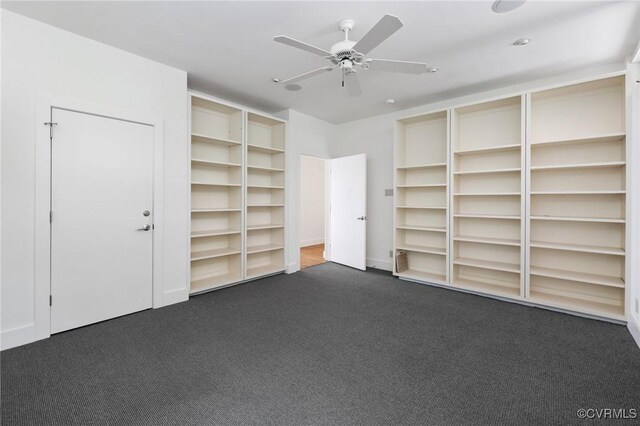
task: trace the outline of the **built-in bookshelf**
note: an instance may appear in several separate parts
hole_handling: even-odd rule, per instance
[[[529,248],[530,268],[527,297],[533,301],[607,317],[623,319],[625,314],[626,176],[625,93],[624,75],[600,80],[533,93],[530,100],[530,185]]]
[[[249,112],[247,122],[247,129],[246,208],[247,231],[246,236],[246,277],[249,278],[284,271],[284,228],[285,138],[285,123],[281,121]]]
[[[523,291],[524,275],[524,211],[523,204],[525,184],[523,170],[525,164],[524,151],[523,96],[517,96],[453,109],[452,113],[451,150],[451,239],[451,285],[462,288],[500,296],[519,297]]]
[[[401,120],[396,125],[395,166],[395,245],[394,252],[396,258],[400,253],[405,253],[408,269],[399,271],[394,261],[394,274],[403,277],[441,283],[447,282],[448,246],[448,222],[447,218],[448,204],[448,117],[447,110]]]
[[[191,294],[211,290],[284,270],[284,164],[285,128],[284,122],[245,111],[193,93],[191,99],[191,287]]]

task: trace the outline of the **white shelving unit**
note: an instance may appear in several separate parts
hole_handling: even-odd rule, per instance
[[[191,293],[198,293],[226,286],[284,270],[284,164],[285,126],[284,122],[221,103],[205,96],[191,93]]]
[[[629,303],[625,290],[627,231],[626,227],[627,197],[627,157],[625,113],[625,75],[615,76],[452,108],[446,111],[400,119],[396,124],[395,145],[395,167],[394,250],[408,252],[409,270],[400,273],[394,268],[394,274],[402,278],[558,309],[614,320],[625,321]]]
[[[410,118],[397,122],[396,129],[395,164],[395,211],[394,254],[403,251],[407,253],[408,269],[404,271],[398,271],[394,261],[394,274],[401,277],[443,283],[447,282],[448,246],[448,223],[447,219],[448,203],[448,111],[442,111]]]
[[[554,306],[617,319],[625,319],[626,210],[625,78],[621,76],[533,93],[530,98],[530,174],[529,259],[528,296],[531,300]]]
[[[191,294],[212,289],[242,280],[241,258],[242,240],[242,205],[243,119],[243,111],[199,97],[191,96]]]
[[[524,280],[524,201],[525,183],[522,171],[525,166],[524,149],[524,96],[518,96],[457,108],[452,111],[451,151],[452,187],[450,203],[452,207],[451,226],[451,285],[488,294],[518,298],[523,294]]]
[[[260,276],[284,271],[284,192],[285,174],[284,170],[285,160],[285,122],[253,113],[249,113],[247,119],[247,135],[246,156],[247,160],[246,177],[246,221],[247,225],[246,244],[245,277],[249,279]]]

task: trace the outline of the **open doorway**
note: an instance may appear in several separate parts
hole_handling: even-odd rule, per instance
[[[325,239],[326,173],[327,160],[310,156],[300,155],[300,230],[299,234],[300,252],[300,265],[301,269],[325,263]]]

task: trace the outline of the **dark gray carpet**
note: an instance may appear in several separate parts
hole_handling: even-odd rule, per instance
[[[198,296],[187,302],[157,310],[151,310],[56,335],[48,339],[1,353],[2,425],[149,425],[270,424],[274,425],[519,424],[567,424],[577,422],[576,411],[580,408],[640,408],[640,351],[625,327],[517,305],[471,295],[400,281],[385,273],[363,272],[327,263],[291,275],[282,275]]]

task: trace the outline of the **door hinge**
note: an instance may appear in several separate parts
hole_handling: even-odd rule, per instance
[[[59,124],[56,122],[46,122],[43,124],[50,127],[50,141],[52,141],[53,135],[53,126],[55,126]]]
[[[52,306],[52,295],[50,295],[49,300],[49,305]]]
[[[49,216],[49,222],[52,223],[52,219],[53,215],[52,211],[50,211]]]

